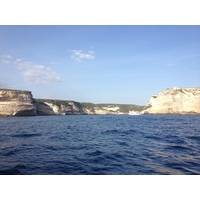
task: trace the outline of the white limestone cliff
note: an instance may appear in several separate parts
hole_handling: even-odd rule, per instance
[[[33,103],[34,100],[30,91],[12,90],[4,89],[0,89],[0,116],[31,116],[36,115],[36,108],[34,104]]]
[[[55,114],[59,115],[66,114],[64,115],[71,114],[125,114],[122,112],[117,111],[120,109],[118,106],[106,106],[102,107],[94,106],[94,108],[92,110],[91,107],[82,105],[81,103],[72,101],[70,102],[62,102],[60,101],[59,103],[55,101],[51,100],[53,102],[49,102],[44,100],[43,102],[39,104],[41,106],[37,106],[39,114],[43,114],[41,113],[41,109],[45,110],[47,112],[42,112],[45,114]],[[46,108],[46,109],[43,108],[47,107]],[[47,109],[48,107],[48,111]]]
[[[147,105],[145,110],[141,113],[152,114],[183,114],[200,113],[200,88],[179,88],[175,87],[163,91],[161,92],[157,95],[153,95],[149,101]]]
[[[103,104],[83,103],[72,101],[62,100],[40,99],[33,99],[32,95],[30,91],[15,90],[5,89],[0,89],[0,116],[22,116],[45,115],[69,115],[98,114],[127,114],[131,110],[142,110],[144,106],[140,106],[127,104]]]

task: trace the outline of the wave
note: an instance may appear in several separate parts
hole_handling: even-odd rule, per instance
[[[3,170],[0,170],[0,175],[20,175],[24,174],[23,170],[27,170],[26,169],[25,165],[21,164],[19,164],[11,168]]]
[[[24,138],[29,137],[37,137],[43,135],[39,133],[34,133],[36,134],[32,133],[34,134],[28,133],[23,133],[21,134],[15,134],[10,137],[15,137],[13,138],[17,137],[15,138],[21,138],[26,137]]]
[[[197,116],[169,116],[142,115],[138,118],[122,115],[117,116],[94,116],[90,117],[84,116],[71,116],[63,117],[55,116],[49,117],[21,118],[16,117],[14,121],[4,119],[6,125],[0,131],[0,140],[1,144],[0,149],[0,174],[98,174],[161,174],[200,174],[199,163],[200,165],[200,159],[199,155],[200,149],[199,143],[200,139],[200,134],[199,130],[200,118]]]

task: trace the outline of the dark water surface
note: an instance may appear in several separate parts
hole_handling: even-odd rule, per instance
[[[137,116],[121,115],[70,115],[68,116],[47,116],[25,117],[18,117],[0,118],[0,174],[73,174],[98,174],[102,175],[107,174],[113,174],[117,175],[124,174],[144,174],[148,175],[153,174],[200,174],[200,115],[141,115]]]

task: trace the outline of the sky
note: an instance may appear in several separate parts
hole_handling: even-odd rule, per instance
[[[168,88],[177,87],[200,87],[200,26],[194,26],[190,25],[186,26],[153,26],[119,25],[113,26],[91,25],[77,26],[79,25],[33,26],[8,26],[0,25],[0,88],[4,88],[26,90],[32,91],[33,97],[36,98],[72,100],[80,102],[129,104],[146,105],[151,96],[160,92]]]

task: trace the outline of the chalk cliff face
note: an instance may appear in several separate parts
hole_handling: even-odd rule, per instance
[[[87,114],[84,110],[81,104],[82,103],[71,101],[53,100],[39,100],[39,104],[38,102],[39,108],[37,105],[37,110],[39,115],[60,115],[77,114]],[[44,110],[43,111],[43,112],[40,111]]]
[[[128,114],[128,112],[133,110],[137,111],[141,111],[145,106],[130,105],[122,104],[103,104],[83,103],[72,101],[57,100],[37,99],[33,99],[32,95],[30,91],[15,90],[5,89],[0,89],[0,116],[22,116],[45,115],[63,115],[78,114],[76,115],[85,114]]]
[[[130,111],[132,110],[136,110],[141,111],[143,108],[143,106],[132,105],[118,104],[103,104],[83,103],[73,101],[55,100],[36,99],[37,104],[36,102],[37,111],[38,115],[45,115],[56,114],[61,115],[80,114],[126,114]]]
[[[36,107],[37,115],[55,115],[55,113],[52,108],[53,107],[51,107],[48,105],[42,102],[39,103],[35,101],[34,104]]]
[[[200,113],[200,88],[170,88],[172,89],[168,89],[161,92],[157,95],[153,95],[149,101],[146,108],[143,112],[143,113],[156,114],[185,114],[196,113]]]
[[[30,116],[36,115],[36,108],[34,104],[33,103],[34,100],[30,91],[24,91],[14,90],[0,89],[0,116]]]

